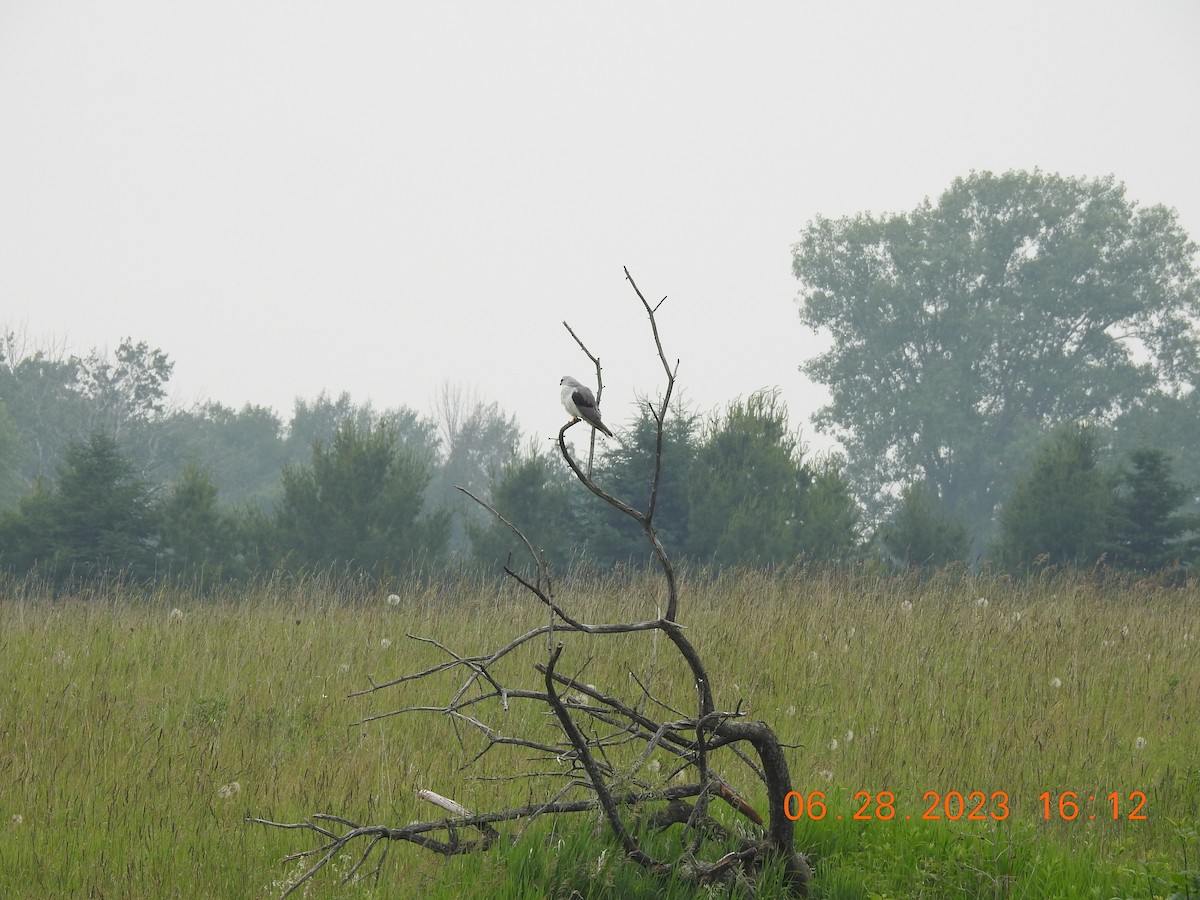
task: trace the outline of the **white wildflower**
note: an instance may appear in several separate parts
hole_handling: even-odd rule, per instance
[[[344,674],[349,672],[351,667],[349,663],[342,662],[344,663],[339,664],[338,669],[339,672]]]
[[[1144,749],[1146,745],[1146,741],[1144,737],[1138,736],[1135,741],[1135,748],[1139,750]]]
[[[855,734],[853,730],[847,730],[845,737],[845,741],[848,743],[853,742]]]
[[[387,596],[386,601],[390,606],[397,606],[401,603],[401,599],[398,594],[392,593]]]
[[[794,704],[789,706],[785,712],[786,716],[793,717],[796,713],[797,709]]]
[[[1130,631],[1127,624],[1122,627],[1120,631],[1120,635],[1122,639],[1127,639],[1129,635]]]
[[[380,642],[380,648],[387,650],[391,645],[391,640],[387,638],[383,638]]]
[[[235,780],[221,786],[217,793],[219,798],[224,799],[228,799],[235,796],[240,793],[242,789],[240,783]]]
[[[22,825],[24,820],[22,814],[13,814],[11,818],[11,823],[14,827]]]
[[[982,607],[986,607],[990,604],[986,597],[978,597],[975,602],[977,606]]]
[[[833,781],[834,773],[830,770],[825,770],[820,770],[816,773],[818,777],[826,781]]]
[[[900,610],[905,613],[911,612],[913,608],[913,603],[908,600],[903,600],[900,604]]]
[[[181,621],[184,617],[183,611],[179,608],[176,607],[171,610],[168,617],[171,622],[176,622]]]
[[[1060,678],[1054,677],[1049,681],[1049,685],[1053,688],[1058,689],[1062,687],[1062,682]]]
[[[839,744],[838,740],[835,738],[829,742],[828,747],[829,751],[837,751]]]

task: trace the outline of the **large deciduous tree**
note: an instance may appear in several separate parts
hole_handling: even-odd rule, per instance
[[[212,400],[187,409],[176,410],[159,422],[157,440],[167,471],[174,471],[177,478],[190,465],[197,465],[205,471],[224,501],[234,504],[247,504],[258,510],[269,508],[282,493],[281,471],[288,459],[288,446],[283,438],[284,426],[277,413],[269,407],[245,404],[239,411]],[[311,441],[307,451],[311,455]]]
[[[23,488],[28,491],[42,478],[53,479],[63,462],[68,443],[86,439],[87,402],[78,389],[80,363],[77,357],[68,355],[62,346],[33,349],[22,335],[9,331],[0,336],[0,388],[8,413],[28,451],[24,456],[19,475]]]
[[[135,343],[128,337],[123,339],[111,360],[107,354],[95,350],[78,362],[78,377],[76,389],[88,400],[89,431],[101,430],[119,440],[127,428],[144,424],[163,413],[167,385],[174,365],[163,351],[151,347],[144,341]]]
[[[922,477],[982,541],[1013,477],[1051,425],[1084,419],[1105,423],[1156,398],[1186,397],[1198,379],[1200,292],[1194,258],[1196,250],[1170,209],[1138,206],[1112,177],[1091,180],[1036,172],[981,173],[957,179],[935,204],[927,200],[907,214],[814,219],[794,248],[793,271],[801,283],[801,321],[832,338],[830,349],[803,365],[803,372],[829,388],[831,400],[817,415],[817,427],[842,439],[849,452],[848,475],[876,511],[899,485]]]
[[[486,525],[487,519],[480,507],[459,491],[459,487],[486,498],[492,477],[517,454],[520,430],[515,416],[504,411],[497,403],[483,400],[474,389],[444,381],[435,396],[441,463],[429,486],[427,497],[431,505],[449,510],[452,518],[449,545],[451,554],[461,554],[468,549],[467,524]]]
[[[174,366],[164,352],[124,337],[114,354],[94,349],[84,358],[68,354],[64,345],[36,348],[21,334],[10,331],[0,334],[0,393],[27,449],[19,476],[26,489],[40,478],[51,478],[64,462],[68,444],[86,442],[94,432],[101,431],[115,439],[129,463],[145,477],[161,463],[158,428],[166,418],[166,386]]]

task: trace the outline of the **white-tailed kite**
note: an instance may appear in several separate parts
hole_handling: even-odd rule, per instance
[[[571,376],[565,376],[560,380],[561,390],[561,398],[565,408],[575,421],[582,419],[594,428],[613,438],[611,430],[602,422],[600,413],[595,397],[590,389]]]

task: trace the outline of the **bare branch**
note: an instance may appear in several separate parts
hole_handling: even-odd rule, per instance
[[[545,682],[551,706],[575,749],[590,779],[598,800],[608,819],[610,827],[622,845],[628,857],[657,873],[664,874],[670,871],[670,867],[645,853],[629,833],[617,809],[617,805],[600,770],[590,752],[588,743],[570,717],[554,689],[554,667],[561,655],[563,647],[560,643],[551,656],[545,675]]]
[[[456,489],[472,499],[490,513],[510,530],[525,546],[539,576],[538,585],[540,589],[540,579],[544,569],[544,560],[540,557],[524,534],[504,516],[490,504],[484,501],[466,488],[456,484]],[[546,589],[549,590],[549,583]]]
[[[600,359],[589,350],[565,319],[562,324],[584,353],[590,359],[593,364],[596,377],[596,387],[595,395],[597,408],[601,405],[603,390],[603,384],[602,369]],[[590,475],[593,467],[596,437],[595,429],[590,429],[588,463],[587,469]]]

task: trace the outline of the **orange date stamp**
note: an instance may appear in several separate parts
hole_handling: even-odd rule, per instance
[[[831,815],[841,821],[844,817],[858,821],[924,820],[929,821],[1003,821],[1011,815],[1010,795],[1005,791],[926,791],[909,813],[898,809],[896,794],[887,790],[875,792],[859,791],[853,795],[853,804],[843,814],[830,812],[826,795],[820,790],[805,794],[792,790],[785,796],[784,813],[792,821],[804,819],[819,821]],[[1044,821],[1106,820],[1145,821],[1146,792],[1135,790],[1124,794],[1116,790],[1105,795],[1083,794],[1073,791],[1043,792],[1037,796],[1037,809]]]

